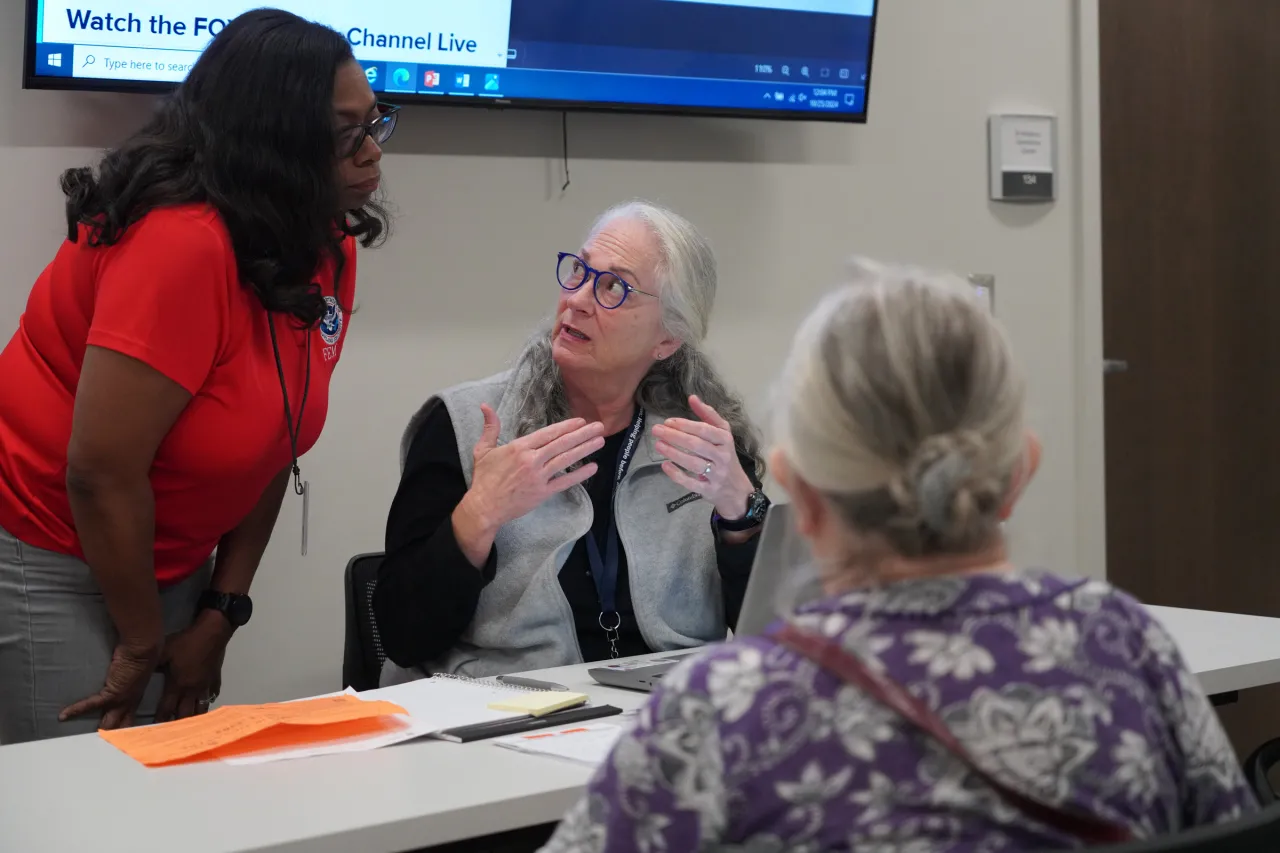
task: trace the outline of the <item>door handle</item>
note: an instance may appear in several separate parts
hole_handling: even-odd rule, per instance
[[[1104,359],[1103,364],[1103,375],[1128,372],[1129,366],[1127,360],[1113,359]]]

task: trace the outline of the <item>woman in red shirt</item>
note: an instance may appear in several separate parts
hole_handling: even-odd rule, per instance
[[[338,33],[285,12],[263,9],[237,18],[215,37],[179,88],[144,128],[91,169],[71,169],[63,175],[69,237],[33,288],[20,328],[0,355],[0,744],[201,714],[217,694],[225,645],[250,614],[249,589],[291,478],[302,489],[296,459],[316,442],[327,414],[329,379],[341,353],[354,294],[356,241],[370,246],[384,234],[385,214],[371,199],[379,185],[381,149],[395,125],[395,108],[378,104],[347,42]]]

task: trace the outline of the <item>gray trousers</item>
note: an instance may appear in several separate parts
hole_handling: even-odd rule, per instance
[[[60,724],[58,714],[65,707],[101,690],[118,636],[88,565],[72,557],[32,547],[0,529],[0,745],[96,731],[100,719],[97,714]],[[187,627],[193,620],[199,596],[207,588],[211,567],[207,564],[192,577],[161,590],[165,633],[169,634]],[[159,673],[152,678],[136,716],[137,724],[151,723],[164,683]]]

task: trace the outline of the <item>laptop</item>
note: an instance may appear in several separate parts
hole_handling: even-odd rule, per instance
[[[759,537],[759,541],[735,634],[739,636],[761,635],[774,622],[798,606],[817,598],[821,593],[804,540],[793,530],[792,509],[789,504],[774,504],[770,508]],[[597,682],[607,686],[646,692],[652,691],[665,675],[685,658],[698,653],[698,649],[612,663],[588,669],[588,674]]]

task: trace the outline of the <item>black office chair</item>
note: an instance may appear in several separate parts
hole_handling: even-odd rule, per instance
[[[1280,737],[1262,744],[1244,761],[1243,768],[1246,779],[1254,789],[1259,801],[1264,807],[1277,803],[1280,799],[1270,780],[1270,773],[1280,762]]]
[[[1181,834],[1125,844],[1088,848],[1093,853],[1275,853],[1280,850],[1280,806],[1271,806],[1256,814],[1234,822],[1213,826],[1201,827]]]
[[[377,582],[378,569],[385,555],[380,552],[354,556],[346,567],[344,580],[345,586],[346,616],[343,680],[344,684],[358,691],[373,689],[378,686],[382,665],[386,658],[373,611],[373,597]]]

